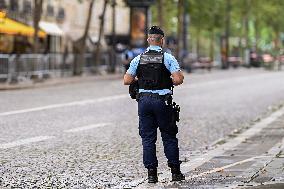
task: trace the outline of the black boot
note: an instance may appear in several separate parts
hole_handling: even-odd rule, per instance
[[[148,169],[148,183],[157,183],[158,182],[157,169],[156,168],[154,169]]]
[[[172,181],[178,181],[185,180],[185,176],[181,173],[180,169],[180,165],[174,165],[170,167],[171,169],[172,177]]]

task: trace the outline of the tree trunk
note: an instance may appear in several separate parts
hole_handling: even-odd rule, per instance
[[[210,13],[211,19],[211,24],[212,22],[210,29],[209,28],[210,32],[210,36],[211,34],[210,39],[210,51],[209,55],[211,63],[213,64],[214,60],[215,48],[215,24],[216,24],[218,20],[217,19],[217,8],[216,4],[214,4],[211,10],[211,15]]]
[[[183,18],[183,38],[182,36],[183,40],[183,48],[186,53],[187,53],[188,49],[188,37],[187,33],[188,34],[189,18],[189,13],[188,15],[184,9]]]
[[[255,49],[257,53],[259,50],[259,43],[258,45],[259,41],[260,34],[259,27],[259,22],[258,18],[256,18],[255,23]]]
[[[229,50],[230,52],[229,46],[230,30],[230,23],[231,17],[230,19],[231,15],[230,16],[231,8],[231,0],[227,0],[226,3],[226,20],[225,24],[226,22],[225,35],[226,45],[225,56],[224,63],[223,61],[222,67],[223,69],[227,69],[229,66],[229,61],[228,63],[229,55]]]
[[[176,56],[178,61],[181,61],[181,57],[180,57],[182,50],[182,44],[183,46],[182,40],[183,24],[183,20],[184,4],[184,0],[179,0],[178,3],[178,23],[177,44],[177,54]]]
[[[112,41],[111,56],[111,60],[109,66],[108,72],[111,73],[115,73],[116,59],[116,18],[115,20],[116,12],[116,4],[115,0],[113,0],[112,3]]]
[[[42,12],[42,10],[43,0],[34,0],[34,9],[33,14],[34,12],[33,19],[34,30],[33,39],[34,44],[33,47],[33,53],[38,53],[39,46],[38,42],[39,44],[39,39],[38,35],[39,29],[39,23],[41,18]]]
[[[250,48],[249,37],[249,19],[250,5],[250,3],[251,5],[250,0],[246,0],[245,3],[246,3],[245,14],[244,12],[245,16],[244,18],[245,26],[245,48]]]
[[[245,64],[245,65],[250,66],[250,58],[248,57],[250,53],[249,52],[250,47],[249,34],[249,21],[250,7],[251,3],[250,0],[244,0],[245,2],[245,8],[243,14],[244,15],[243,19],[244,31],[243,36],[245,43],[245,45],[243,49],[242,48],[243,60]]]
[[[278,52],[280,49],[280,42],[281,44],[280,35],[280,31],[278,27],[276,27],[275,34],[275,38],[274,42],[275,46],[275,50]]]
[[[200,34],[201,30],[200,28],[200,24],[198,24],[197,29],[196,44],[196,48],[197,58],[201,57],[200,56],[200,36],[201,38]]]
[[[109,0],[105,0],[104,3],[103,9],[102,13],[99,18],[100,20],[100,26],[98,40],[96,44],[95,58],[95,62],[93,63],[95,63],[94,67],[93,72],[98,72],[98,67],[100,62],[99,62],[101,59],[101,39],[103,34],[104,28],[105,18],[105,14],[108,1]]]
[[[158,11],[157,9],[158,13],[158,24],[163,30],[164,28],[164,18],[163,20],[164,16],[164,10],[163,6],[164,7],[163,3],[165,3],[164,0],[157,0],[158,5],[157,7]]]
[[[210,42],[210,51],[209,55],[210,57],[210,61],[213,62],[214,60],[214,45],[215,37],[214,28],[212,28],[210,32],[211,33]]]
[[[93,10],[94,0],[91,0],[88,11],[88,15],[83,36],[73,43],[73,50],[75,54],[74,65],[73,71],[73,75],[81,75],[83,70],[83,66],[85,63],[85,59],[84,55],[86,50],[86,40],[88,35],[91,22],[92,14]]]

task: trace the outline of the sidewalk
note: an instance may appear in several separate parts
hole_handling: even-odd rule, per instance
[[[180,184],[169,184],[166,188],[176,187],[197,188],[277,188],[284,188],[284,111],[284,107],[274,113],[269,117],[262,120],[243,133],[230,136],[234,138],[213,150],[213,157],[208,161],[186,173],[186,181]]]
[[[123,74],[107,74],[103,75],[94,75],[80,76],[66,77],[60,78],[62,77],[52,78],[40,81],[34,81],[30,80],[17,83],[16,84],[0,83],[0,91],[3,90],[7,90],[26,89],[31,88],[46,87],[60,85],[75,83],[86,82],[94,82],[100,80],[108,80],[121,79],[123,78]]]
[[[205,153],[195,157],[191,154],[186,155],[189,161],[181,164],[181,168],[186,177],[186,180],[182,182],[170,182],[171,175],[167,172],[159,174],[159,183],[155,185],[146,183],[139,185],[138,188],[191,188],[189,189],[198,188],[206,189],[219,188],[217,189],[228,188],[233,189],[237,188],[270,189],[284,189],[284,107],[283,107],[268,117],[254,124],[247,130],[242,133],[234,133],[221,144],[215,146]]]

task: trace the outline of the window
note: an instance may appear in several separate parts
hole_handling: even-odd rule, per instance
[[[13,11],[18,11],[19,9],[19,7],[18,0],[10,0],[10,10]]]
[[[61,21],[65,19],[65,12],[64,8],[60,7],[58,11],[57,18],[58,21]]]
[[[0,0],[0,10],[6,9],[7,7],[5,0]]]
[[[23,2],[23,13],[26,14],[31,14],[32,12],[32,6],[30,1],[26,0]]]
[[[53,6],[49,4],[48,6],[47,4],[47,16],[53,17],[54,15],[54,7]]]

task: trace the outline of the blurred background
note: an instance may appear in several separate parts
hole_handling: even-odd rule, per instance
[[[44,79],[52,77],[68,77],[78,75],[118,73],[124,73],[133,57],[144,51],[147,46],[145,33],[150,25],[157,25],[164,29],[166,36],[165,49],[175,55],[185,71],[191,72],[197,69],[227,69],[231,67],[262,67],[273,70],[280,70],[284,60],[283,44],[284,40],[283,15],[284,1],[280,0],[174,0],[0,0],[0,82],[16,83],[28,79]]]
[[[157,145],[157,156],[159,160],[159,185],[155,188],[254,188],[284,188],[284,69],[284,0],[0,0],[0,188],[154,188],[146,185],[147,173],[142,162],[143,152],[138,129],[137,103],[129,98],[128,87],[123,85],[122,77],[128,67],[131,60],[147,48],[146,36],[147,28],[152,25],[159,25],[166,33],[164,49],[176,57],[184,71],[185,80],[183,86],[174,88],[174,101],[181,107],[178,137],[182,170],[186,175],[186,180],[179,186],[170,181],[170,174],[164,154],[162,140],[158,136]]]

